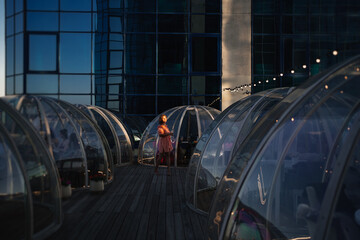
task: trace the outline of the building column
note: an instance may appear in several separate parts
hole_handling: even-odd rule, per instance
[[[251,84],[251,0],[222,0],[222,89],[227,88],[232,88],[247,84]],[[222,108],[223,110],[233,103],[249,95],[240,90],[239,92],[222,91]]]

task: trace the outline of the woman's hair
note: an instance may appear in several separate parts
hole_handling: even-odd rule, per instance
[[[159,124],[163,124],[164,123],[162,119],[163,116],[167,116],[163,114],[161,114],[159,118]]]

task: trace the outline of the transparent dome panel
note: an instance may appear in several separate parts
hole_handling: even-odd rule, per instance
[[[133,162],[133,155],[132,144],[130,139],[129,134],[124,126],[124,125],[121,120],[117,118],[114,114],[105,109],[100,108],[98,107],[109,119],[115,130],[120,146],[121,160],[121,164]]]
[[[336,168],[335,161],[331,161],[334,150],[338,145],[338,139],[344,129],[348,129],[348,121],[354,113],[354,109],[359,107],[359,98],[358,91],[360,76],[353,65],[338,72],[320,84],[309,94],[304,96],[300,104],[294,104],[292,109],[285,115],[279,121],[270,137],[261,148],[262,150],[256,155],[255,162],[242,184],[236,201],[233,206],[225,233],[225,238],[235,239],[245,237],[245,231],[240,231],[245,227],[249,228],[253,224],[259,227],[258,234],[263,237],[292,239],[297,238],[313,238],[319,220],[317,214],[330,199],[324,197],[335,171],[342,171]],[[247,160],[243,153],[239,153],[236,160],[238,164]],[[226,176],[231,178],[231,172]],[[249,217],[252,221],[248,222]]]
[[[157,149],[158,143],[158,135],[157,130],[159,123],[159,117],[163,114],[168,118],[166,125],[172,133],[173,131],[173,136],[171,136],[171,141],[173,149],[170,155],[171,166],[188,166],[190,158],[194,150],[194,148],[201,134],[200,122],[204,122],[204,126],[207,127],[220,112],[218,110],[210,111],[203,111],[203,106],[180,106],[168,110],[156,117],[152,121],[145,130],[139,145],[138,163],[147,164],[155,164],[154,158],[155,160],[159,154]],[[204,112],[210,115],[210,112],[215,112],[215,116],[205,116]],[[165,159],[161,159],[161,163],[165,164]],[[201,116],[199,115],[199,111],[201,111]],[[206,118],[203,120],[199,119]]]
[[[59,178],[58,173],[55,168],[54,162],[46,147],[40,139],[33,127],[21,117],[18,112],[16,112],[5,103],[0,100],[0,121],[9,133],[18,150],[24,162],[24,167],[27,175],[31,190],[31,194],[33,206],[33,218],[34,234],[40,233],[44,229],[48,227],[53,230],[60,223],[61,215],[60,208]]]
[[[20,165],[22,160],[20,156],[16,154],[16,150],[10,143],[7,134],[4,129],[0,126],[0,220],[1,224],[0,229],[0,239],[6,239],[10,238],[15,239],[24,239],[29,233],[29,224],[32,220],[30,215],[31,209],[27,195],[29,190],[25,183],[25,177]]]
[[[68,103],[57,101],[68,113],[72,118],[77,130],[79,133],[85,152],[87,161],[88,175],[89,176],[96,174],[100,172],[107,174],[107,179],[110,180],[113,178],[113,170],[112,163],[113,162],[109,163],[109,156],[111,159],[111,152],[106,150],[106,149],[110,147],[104,145],[108,143],[107,142],[104,135],[103,139],[98,131],[102,131],[96,128],[95,123],[90,120],[84,113],[74,106]]]

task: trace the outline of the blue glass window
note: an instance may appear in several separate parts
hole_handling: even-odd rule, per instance
[[[24,28],[23,13],[19,13],[21,14],[17,14],[15,17],[15,33],[17,33],[22,32]]]
[[[133,94],[155,94],[156,92],[156,86],[155,77],[151,76],[126,76],[126,93]]]
[[[86,34],[76,33],[72,34],[68,33],[64,33],[60,35],[60,71],[63,73],[91,73],[91,34]]]
[[[220,16],[218,15],[192,15],[191,18],[191,32],[196,33],[220,33]]]
[[[161,12],[186,12],[187,10],[187,0],[158,0],[158,11]]]
[[[27,30],[32,31],[58,31],[58,13],[52,12],[28,12],[27,15]]]
[[[71,0],[61,0],[60,3],[60,9],[66,11],[91,11],[91,4],[92,0],[75,0],[77,1]]]
[[[109,49],[112,50],[123,50],[124,48],[124,44],[123,35],[121,34],[116,34],[112,33],[114,34],[110,34],[109,39],[110,37],[109,44]]]
[[[127,110],[129,114],[153,114],[155,111],[155,97],[151,96],[127,96],[127,102],[126,100]]]
[[[187,25],[188,27],[187,21],[188,23],[187,16],[189,15],[179,14],[159,14],[158,27],[158,31],[161,32],[187,32]]]
[[[23,60],[24,55],[23,48],[23,38],[24,38],[23,34],[17,34],[15,38],[15,60],[16,58],[15,65],[15,72],[16,74],[23,73],[23,66],[24,58]]]
[[[218,42],[218,39],[215,37],[193,37],[192,40],[192,71],[197,72],[217,72],[219,71],[218,66],[218,58],[219,60],[218,51],[219,46]]]
[[[23,0],[15,0],[15,13],[22,11],[23,11]]]
[[[23,86],[23,75],[18,75],[20,76],[16,76],[15,79],[15,94],[22,94],[24,93],[23,89],[24,91]]]
[[[158,94],[187,94],[187,79],[186,77],[168,76],[159,76],[158,79]]]
[[[58,0],[45,1],[43,0],[27,0],[27,10],[58,10],[58,6],[59,4]]]
[[[110,23],[109,21],[110,28],[110,32],[122,32],[123,30],[122,17],[110,17],[109,19]]]
[[[29,37],[29,71],[57,71],[57,35],[48,35],[31,34]]]
[[[61,75],[60,78],[60,93],[85,93],[89,94],[91,91],[91,80],[90,75]]]
[[[187,55],[188,57],[187,48],[187,37],[184,35],[159,35],[158,46],[158,56],[159,54],[158,61],[159,73],[180,74],[187,73]]]
[[[89,13],[61,13],[60,18],[60,29],[61,31],[65,31],[90,32],[91,30],[91,14]]]
[[[110,63],[109,68],[112,69],[122,69],[123,67],[123,51],[110,51]]]
[[[15,74],[14,73],[14,37],[10,37],[6,39],[6,74],[7,76]]]
[[[93,20],[93,27],[92,31],[95,31],[93,32],[97,31],[97,15],[95,12],[92,17],[94,18],[92,18]]]
[[[122,8],[123,5],[123,1],[121,0],[109,0],[109,8]]]
[[[6,19],[6,36],[13,35],[14,33],[14,17],[9,17],[11,18]]]
[[[173,107],[186,105],[188,104],[187,97],[183,96],[160,96],[157,98],[158,110],[157,108],[158,113],[164,112],[165,111]]]
[[[136,0],[138,1],[130,0],[125,0],[125,8],[130,12],[155,12],[156,10],[156,1],[154,0]],[[179,0],[182,1],[184,0]]]
[[[9,95],[13,95],[14,93],[14,77],[7,77],[6,80],[6,94]]]
[[[192,76],[191,79],[191,88],[190,90],[192,95],[216,94],[219,94],[221,87],[221,80],[219,76]]]
[[[221,8],[220,4],[220,0],[205,0],[207,1],[201,0],[191,0],[191,12],[196,13],[220,13]]]
[[[87,95],[60,95],[60,99],[68,102],[74,104],[81,104],[90,105],[91,103],[91,96]]]
[[[49,94],[54,93],[52,94],[58,93],[58,75],[53,75],[47,74],[49,75],[43,74],[28,74],[27,77],[27,83],[26,85],[27,89],[27,93],[32,94],[40,93],[43,94]]]
[[[6,16],[10,16],[14,14],[14,0],[5,0],[6,2]]]
[[[274,0],[253,0],[252,3],[253,12],[256,13],[274,13],[275,9],[276,9],[275,2]]]
[[[126,15],[126,27],[127,32],[155,32],[156,30],[156,15],[154,14],[130,14]]]
[[[155,65],[156,61],[155,60],[156,56],[155,35],[149,34],[127,34],[126,37],[126,55],[125,53],[126,59],[126,67],[127,73],[155,73]]]
[[[108,79],[107,83],[110,84],[119,84],[121,83],[122,85],[122,77],[121,75],[119,76],[109,76]]]
[[[116,84],[117,85],[108,85],[108,93],[111,94],[120,94],[123,92],[121,91],[120,90],[120,86]]]

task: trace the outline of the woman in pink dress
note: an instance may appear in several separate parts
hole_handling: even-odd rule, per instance
[[[161,115],[159,118],[158,133],[159,137],[158,146],[159,151],[159,155],[156,161],[155,173],[158,174],[158,167],[162,158],[165,156],[167,163],[168,168],[167,170],[167,174],[170,175],[170,153],[173,149],[170,136],[174,134],[173,133],[169,131],[169,130],[166,124],[167,120],[167,119],[166,115]]]

